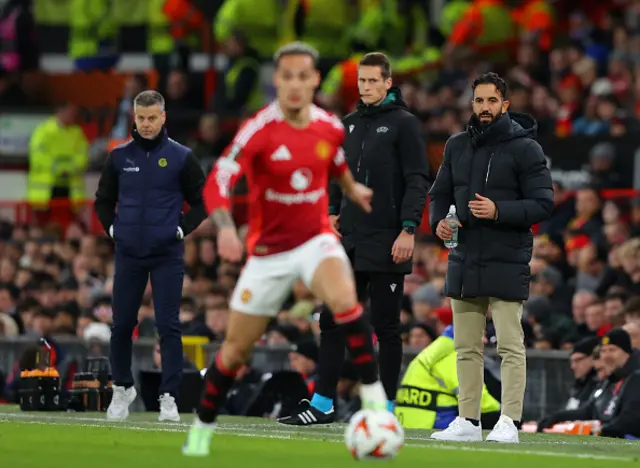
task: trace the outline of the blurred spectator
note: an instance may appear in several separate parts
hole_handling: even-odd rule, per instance
[[[224,49],[228,63],[224,70],[220,73],[217,80],[218,84],[212,105],[212,111],[222,117],[244,117],[252,114],[265,104],[260,87],[260,64],[257,53],[248,44],[244,35],[236,31],[224,41]]]
[[[425,348],[435,340],[438,336],[430,327],[423,323],[413,323],[409,333],[408,347],[417,350],[421,350]]]
[[[294,370],[301,374],[306,383],[309,390],[309,395],[312,395],[315,387],[314,377],[318,360],[318,355],[319,351],[318,346],[314,340],[310,339],[303,339],[295,343],[294,350],[289,353],[289,364],[292,370]]]
[[[190,81],[187,72],[180,69],[174,69],[169,74],[167,78],[166,90],[164,94],[166,101],[166,110],[169,115],[173,113],[179,114],[182,111],[195,111],[202,108],[202,104],[197,96],[196,90],[190,87]]]
[[[0,63],[0,108],[23,107],[28,104],[27,98],[23,91],[16,81],[8,72],[3,69]]]
[[[116,107],[114,126],[111,132],[111,138],[117,140],[124,140],[130,138],[133,122],[133,99],[147,87],[147,81],[145,75],[131,75],[126,79],[123,95]]]
[[[565,407],[568,410],[576,409],[583,404],[589,399],[599,383],[599,379],[595,368],[593,353],[600,340],[596,337],[589,337],[581,340],[575,344],[571,352],[570,359],[570,364],[575,380],[571,390],[570,397]]]
[[[429,284],[426,284],[420,288],[412,295],[413,305],[413,315],[416,321],[425,322],[431,318],[432,312],[433,310],[441,305],[443,299],[441,294],[437,292],[433,286]]]
[[[189,146],[195,155],[201,162],[206,173],[209,173],[215,161],[222,153],[229,142],[222,134],[220,129],[218,117],[214,114],[204,114],[200,119],[197,137],[189,142]]]

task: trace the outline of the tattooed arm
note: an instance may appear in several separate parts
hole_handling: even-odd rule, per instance
[[[227,208],[222,207],[216,209],[212,212],[210,217],[213,222],[219,230],[222,229],[229,228],[236,229],[235,223],[231,214]]]

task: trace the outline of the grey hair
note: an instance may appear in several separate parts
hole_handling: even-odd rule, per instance
[[[272,58],[277,66],[281,58],[286,56],[299,55],[303,55],[311,57],[314,63],[314,66],[316,66],[318,62],[320,57],[319,52],[315,48],[308,44],[300,41],[296,41],[285,45],[278,49]]]
[[[165,109],[165,100],[161,93],[157,91],[153,90],[145,90],[138,94],[134,99],[134,106],[149,107],[155,105],[159,105],[162,111],[166,110]]]

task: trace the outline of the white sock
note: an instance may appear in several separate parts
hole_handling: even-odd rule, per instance
[[[360,395],[363,407],[370,409],[387,409],[387,398],[386,393],[380,381],[368,385],[360,384]]]
[[[214,423],[208,423],[202,422],[197,416],[194,422],[194,426],[200,428],[212,429],[216,427],[216,424]]]

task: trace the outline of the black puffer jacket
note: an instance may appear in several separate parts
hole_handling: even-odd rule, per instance
[[[356,180],[373,189],[372,212],[368,215],[344,196],[338,185],[332,184],[330,191],[330,213],[340,215],[340,231],[343,236],[343,245],[353,258],[355,271],[410,273],[412,266],[411,260],[394,265],[391,252],[392,247],[403,226],[420,226],[430,182],[429,168],[424,139],[419,121],[408,109],[402,98],[399,88],[391,88],[384,102],[377,106],[359,105],[357,111],[345,117],[343,122],[346,132],[344,147],[349,166]]]
[[[440,220],[446,218],[450,205],[455,204],[462,227],[459,231],[458,246],[450,251],[445,291],[449,297],[495,297],[505,300],[527,300],[529,293],[530,269],[533,241],[531,226],[549,218],[554,208],[552,181],[541,146],[535,141],[537,125],[533,118],[524,114],[506,113],[484,129],[472,118],[467,131],[451,137],[445,147],[443,162],[430,192],[430,224],[434,234]],[[468,208],[469,201],[476,199],[476,193],[495,201],[499,218],[495,221],[475,218]]]

